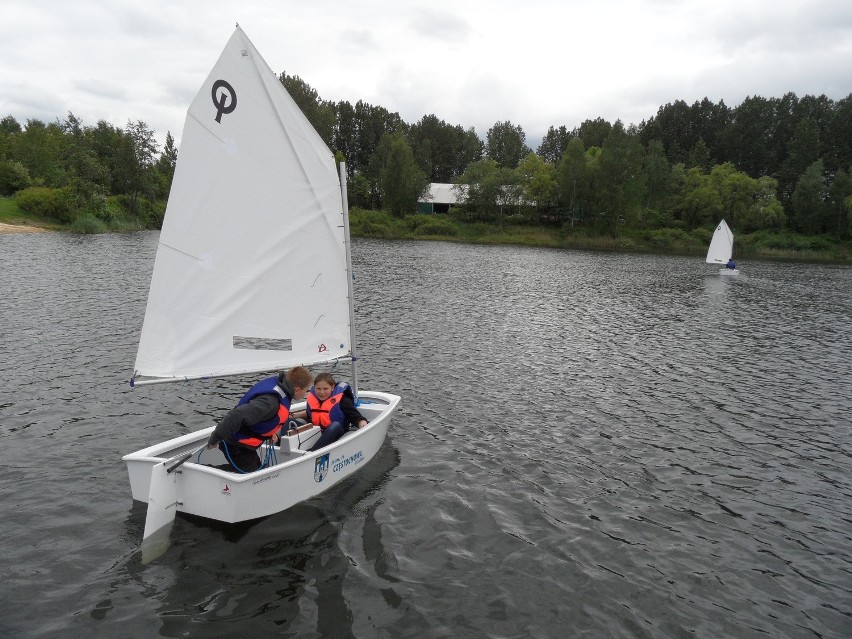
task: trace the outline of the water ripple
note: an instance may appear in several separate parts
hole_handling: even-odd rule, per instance
[[[0,537],[7,551],[2,594],[7,606],[0,628],[15,636],[107,635],[226,636],[236,633],[348,637],[600,637],[846,637],[852,635],[852,448],[852,270],[845,267],[747,263],[736,280],[708,273],[700,259],[360,240],[354,246],[361,386],[397,390],[404,398],[385,447],[372,463],[335,490],[273,517],[230,527],[184,516],[177,519],[169,551],[155,564],[143,565],[137,551],[145,515],[145,505],[131,504],[121,454],[216,422],[250,380],[238,378],[170,387],[128,388],[157,234],[80,237],[52,234],[0,236],[3,396],[0,405],[3,522]]]

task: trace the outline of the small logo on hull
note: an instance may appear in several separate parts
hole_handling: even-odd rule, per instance
[[[316,458],[315,463],[314,478],[317,483],[322,482],[327,475],[329,470],[329,454],[326,454]]]

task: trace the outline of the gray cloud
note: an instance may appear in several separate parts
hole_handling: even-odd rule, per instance
[[[422,37],[458,46],[467,42],[473,30],[472,26],[466,21],[448,12],[436,10],[428,7],[418,7],[412,11],[408,24],[415,33]]]

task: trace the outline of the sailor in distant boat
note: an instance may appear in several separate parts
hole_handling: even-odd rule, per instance
[[[736,269],[736,265],[733,259],[731,259],[733,258],[729,259],[726,265],[726,268],[731,270],[735,270]]]
[[[220,421],[208,440],[207,449],[219,446],[229,463],[221,469],[245,473],[257,470],[262,466],[257,450],[264,442],[276,436],[281,424],[286,423],[289,417],[291,402],[304,399],[313,380],[311,373],[304,367],[298,366],[281,373],[276,377],[270,377],[260,381],[251,387],[232,410]]]
[[[320,373],[316,378],[313,386],[307,396],[306,409],[305,413],[308,420],[323,429],[319,439],[310,450],[318,450],[340,439],[350,427],[361,428],[367,425],[367,421],[355,406],[355,398],[351,387],[345,383],[336,383],[332,375],[328,373]]]

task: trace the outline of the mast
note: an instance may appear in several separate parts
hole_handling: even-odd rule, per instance
[[[354,319],[354,289],[353,285],[354,275],[352,269],[350,234],[349,224],[348,201],[346,169],[345,161],[339,164],[341,195],[342,202],[346,259],[349,314],[351,355],[351,386],[356,399],[358,394],[357,373],[356,335]]]

